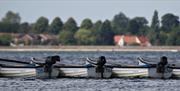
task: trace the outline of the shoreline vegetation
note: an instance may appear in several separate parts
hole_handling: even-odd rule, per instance
[[[58,52],[63,51],[69,52],[88,51],[92,51],[96,52],[101,51],[109,52],[113,51],[122,52],[120,51],[125,52],[152,52],[150,51],[157,52],[179,52],[180,50],[180,46],[152,46],[148,47],[136,46],[126,46],[122,47],[118,46],[31,46],[15,47],[5,47],[1,46],[0,49],[1,52],[5,51],[5,52],[9,51],[16,52],[21,52],[26,51],[30,52],[33,51],[31,52],[38,51],[50,51],[55,52],[60,51]]]
[[[65,45],[114,45],[115,41],[115,37],[118,42],[120,38],[127,41],[119,44],[126,46],[126,45],[131,46],[139,45],[139,43],[149,42],[148,44],[159,46],[163,45],[164,46],[180,46],[180,25],[179,16],[172,13],[167,13],[161,16],[158,15],[158,11],[154,10],[151,22],[147,20],[144,16],[136,16],[131,18],[127,16],[122,12],[115,14],[112,19],[109,19],[93,21],[88,17],[83,19],[79,26],[73,16],[68,18],[66,21],[62,21],[59,16],[54,17],[50,23],[48,17],[41,16],[37,18],[35,22],[29,23],[31,22],[21,22],[21,16],[17,13],[12,11],[8,11],[0,21],[0,45],[2,46],[21,45],[31,46],[32,45],[60,45],[58,44]],[[140,37],[140,42],[133,36],[137,36]],[[118,38],[116,36],[123,36]]]

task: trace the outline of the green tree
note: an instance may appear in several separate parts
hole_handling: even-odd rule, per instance
[[[53,34],[60,34],[58,33],[62,30],[63,24],[63,23],[59,17],[55,17],[51,24],[50,25],[50,31],[49,32]]]
[[[9,46],[11,41],[12,41],[12,37],[9,35],[3,35],[1,36],[0,37],[0,45],[3,46]]]
[[[127,26],[128,26],[129,18],[127,17],[126,16],[124,13],[120,12],[119,14],[115,15],[112,21],[112,27],[115,34],[123,34],[127,31],[125,31]]]
[[[78,29],[76,21],[71,17],[65,22],[65,23],[63,27],[63,30],[68,31],[74,32],[75,33]]]
[[[80,28],[87,29],[91,29],[93,26],[93,24],[91,20],[87,18],[83,20],[81,24]]]
[[[162,30],[168,32],[170,32],[172,28],[179,26],[179,17],[174,15],[174,14],[169,13],[162,16],[162,22],[161,20],[162,26]]]
[[[75,38],[77,42],[77,44],[82,45],[90,45],[95,44],[95,40],[96,41],[94,36],[92,36],[92,31],[87,29],[83,29],[85,28],[81,29],[80,29],[76,32],[75,37]]]
[[[21,18],[18,13],[15,13],[11,11],[8,11],[5,16],[6,17],[3,17],[1,22],[0,23],[0,32],[5,32],[14,33],[18,31],[19,29]]]
[[[158,31],[160,26],[158,15],[158,13],[155,9],[154,14],[152,20],[151,27],[153,30],[154,31]]]
[[[65,23],[63,26],[62,32],[61,32],[59,36],[60,36],[59,39],[61,44],[68,45],[72,45],[76,44],[76,42],[74,36],[74,35],[78,29],[76,22],[71,16]]]
[[[74,33],[70,31],[65,31],[63,30],[59,35],[59,42],[63,45],[71,45],[75,44]]]
[[[159,45],[165,45],[166,43],[166,42],[168,35],[166,32],[162,31],[160,31],[158,40],[159,40],[158,46]]]
[[[140,27],[146,26],[148,23],[149,22],[145,19],[147,18],[141,17],[135,17],[134,19],[138,24]]]
[[[142,36],[146,36],[150,33],[148,32],[152,29],[148,26],[142,26],[144,27],[140,28],[138,35]]]
[[[148,21],[143,17],[136,17],[131,20],[129,22],[127,29],[127,34],[140,35],[140,32],[141,32],[142,35],[142,31],[139,30],[142,30],[143,28],[146,29],[144,27],[146,27],[148,23]],[[144,30],[146,31],[148,30]]]
[[[114,43],[113,36],[114,38],[114,32],[112,30],[111,24],[109,20],[105,20],[102,24],[102,27],[101,25],[99,32],[98,30],[98,34],[97,39],[100,45],[113,45]]]
[[[0,32],[14,33],[18,32],[19,28],[20,25],[16,23],[12,23],[4,22],[0,22]]]
[[[23,22],[25,23],[20,24],[20,28],[18,32],[21,33],[29,33],[29,32],[31,29],[31,27],[28,22]]]
[[[98,32],[102,31],[100,29],[102,25],[102,21],[99,20],[94,23],[91,31],[92,31],[91,34],[91,38],[93,39],[93,43],[91,44],[98,45],[100,44],[100,40],[98,38],[102,36],[98,34],[100,33]]]
[[[93,28],[94,32],[99,31],[101,27],[102,23],[102,21],[98,20],[98,21],[94,23]]]
[[[169,32],[168,38],[166,42],[167,45],[180,45],[180,35],[179,37],[180,33],[180,30],[179,32],[180,28],[180,27],[175,27],[175,29],[174,27],[170,33]]]
[[[93,24],[92,30],[94,35],[97,36],[98,32],[99,32],[102,25],[102,21],[99,20],[97,21]]]
[[[128,25],[126,34],[130,34],[137,35],[139,31],[139,27],[138,23],[134,20],[130,20],[130,21]]]
[[[154,45],[160,45],[161,44],[160,41],[161,43],[160,38],[160,24],[158,16],[158,13],[155,9],[154,14],[152,18],[151,29],[150,28],[148,34],[148,38],[149,38],[151,43]]]
[[[38,19],[34,25],[34,32],[37,33],[43,33],[48,31],[49,23],[48,25],[49,21],[46,17],[41,16],[43,17],[38,18]]]
[[[9,11],[5,14],[7,15],[2,19],[2,22],[10,23],[14,23],[12,24],[16,23],[20,24],[21,18],[18,13],[15,13],[11,11]]]

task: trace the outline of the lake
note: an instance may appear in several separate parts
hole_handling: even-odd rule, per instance
[[[48,79],[23,78],[0,78],[0,91],[179,91],[180,87],[180,80],[178,79],[169,79],[165,80],[161,79],[149,79],[145,78],[139,79],[115,78],[111,79],[96,79],[70,78]],[[142,57],[157,58],[157,62],[161,56],[167,56],[170,61],[173,62],[180,62],[180,52],[0,52],[0,57],[12,59],[19,59],[23,61],[30,61],[31,57],[40,58],[41,58],[53,55],[57,55],[61,56],[62,63],[69,64],[79,64],[84,65],[87,57],[93,58],[97,58],[102,55],[106,57],[107,61],[107,63],[114,64],[138,64],[137,57]]]

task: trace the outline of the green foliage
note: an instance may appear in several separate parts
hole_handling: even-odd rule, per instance
[[[73,32],[69,31],[62,31],[59,36],[59,40],[60,44],[65,45],[71,45],[75,44],[75,41]]]
[[[114,32],[112,30],[111,24],[109,20],[105,20],[102,24],[99,31],[97,31],[98,36],[97,34],[97,40],[98,44],[103,45],[113,45],[114,43],[113,36],[114,38]]]
[[[170,32],[172,28],[179,26],[179,17],[174,15],[170,13],[163,15],[162,18],[162,22],[161,20],[162,26],[162,30],[168,32]]]
[[[139,28],[138,23],[134,20],[130,20],[129,24],[128,25],[126,34],[131,33],[129,34],[136,35],[137,35],[138,31],[139,33]]]
[[[159,36],[159,44],[157,45],[165,45],[166,43],[167,38],[168,36],[166,32],[162,31],[160,31]]]
[[[124,15],[121,11],[119,14],[115,15],[112,21],[112,27],[115,34],[124,34],[126,31],[125,30],[128,24],[129,20],[129,18],[125,16],[125,13]]]
[[[15,23],[20,24],[21,18],[18,13],[15,13],[11,11],[9,11],[5,14],[7,15],[2,19],[3,22],[10,23]]]
[[[63,27],[63,30],[73,32],[75,33],[78,29],[76,22],[71,16],[66,22]]]
[[[158,45],[165,45],[166,43],[166,41],[168,37],[168,33],[167,33],[163,31],[160,31],[158,34],[156,31],[150,30],[152,32],[149,32],[148,37],[150,40],[150,41],[152,44],[157,46]]]
[[[75,37],[76,40],[78,45],[90,45],[95,44],[96,41],[94,36],[92,35],[92,31],[90,30],[84,29],[80,29],[76,32]]]
[[[132,20],[135,20],[138,24],[140,27],[146,26],[148,24],[148,20],[147,22],[146,18],[142,17],[136,17]]]
[[[0,23],[0,32],[14,33],[18,32],[19,28],[19,24],[15,23],[1,22]]]
[[[100,39],[98,38],[102,36],[98,33],[102,30],[100,30],[102,25],[102,21],[98,20],[99,21],[95,22],[91,31],[92,31],[91,34],[91,38],[93,39],[93,43],[91,44],[96,45],[100,45],[101,43]]]
[[[153,45],[158,45],[162,44],[160,38],[161,34],[160,36],[160,24],[158,16],[158,13],[155,9],[154,14],[152,18],[151,29],[149,29],[148,34],[147,34],[150,41]]]
[[[18,13],[15,13],[11,11],[8,11],[5,16],[6,17],[2,18],[2,21],[0,23],[0,32],[18,32],[19,28],[20,24],[19,26],[21,19],[21,18]]]
[[[87,18],[83,20],[81,24],[79,29],[75,20],[71,17],[63,24],[63,23],[59,17],[55,17],[50,25],[49,26],[49,21],[47,18],[43,17],[39,17],[35,23],[31,23],[31,24],[27,22],[21,23],[21,18],[18,13],[15,13],[9,10],[0,22],[0,32],[15,33],[46,33],[59,34],[59,42],[64,45],[73,45],[77,44],[82,45],[112,45],[114,40],[113,39],[114,35],[139,35],[148,36],[148,37],[150,41],[153,45],[180,45],[179,30],[180,30],[179,25],[179,16],[173,15],[175,14],[168,13],[162,16],[161,22],[159,22],[158,15],[158,11],[155,10],[152,18],[152,22],[150,26],[148,26],[148,21],[143,17],[136,17],[132,19],[129,19],[126,15],[121,12],[113,17],[113,20],[111,21],[106,20],[103,24],[100,20],[94,23],[92,23],[91,19]],[[46,41],[48,42],[43,44],[52,44],[57,43],[56,41],[52,43],[52,41]],[[6,43],[2,42],[2,43],[6,45],[7,41]],[[35,44],[37,43],[33,43],[31,44]]]
[[[60,43],[64,45],[74,45],[76,42],[74,38],[74,35],[75,33],[78,29],[77,25],[75,20],[71,17],[71,19],[70,17],[64,25],[63,24],[63,29],[61,33],[60,31],[60,33],[59,37],[60,35],[59,39]]]
[[[20,24],[20,28],[18,32],[21,33],[29,33],[31,29],[31,27],[28,22],[23,22],[25,23]]]
[[[152,19],[151,28],[154,29],[152,30],[157,32],[159,30],[160,24],[158,16],[158,13],[155,9],[154,14]]]
[[[136,17],[131,20],[129,22],[127,29],[127,33],[129,33],[133,35],[140,35],[140,30],[147,31],[143,29],[148,29],[144,27],[148,26],[147,25],[148,21],[143,17]],[[142,32],[141,34],[143,34]]]
[[[91,20],[87,18],[88,19],[84,19],[81,24],[80,28],[87,29],[91,29],[93,26],[93,24]]]
[[[56,34],[57,34],[62,30],[63,24],[63,23],[59,17],[58,17],[54,18],[54,19],[51,24],[50,27],[50,28],[49,31],[50,29],[49,33]]]
[[[152,45],[157,45],[157,33],[151,29],[150,29],[147,35],[147,36],[149,39],[150,43],[154,44]]]
[[[96,31],[99,31],[102,24],[102,21],[99,20],[96,22],[95,23],[93,26],[94,33],[96,33]]]
[[[0,38],[0,45],[5,46],[9,46],[12,39],[13,38],[9,35],[1,35]]]
[[[180,33],[180,27],[175,27],[177,28],[173,28],[173,29],[168,36],[168,38],[166,42],[167,45],[180,45],[180,35],[179,37]]]
[[[34,32],[37,33],[41,33],[48,32],[48,28],[49,24],[48,26],[49,20],[45,17],[40,17],[36,22],[34,25]]]
[[[140,28],[138,35],[143,36],[147,36],[149,32],[151,29],[149,26],[142,26],[144,27]]]

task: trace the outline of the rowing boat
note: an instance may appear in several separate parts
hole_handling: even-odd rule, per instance
[[[164,79],[171,78],[180,78],[180,69],[173,64],[167,64],[171,66],[169,67],[171,68],[167,67],[165,70],[166,71],[162,73],[157,72],[157,70],[156,63],[150,65],[150,64],[146,62],[146,60],[139,58],[140,65],[121,65],[116,66],[106,65],[102,66],[104,67],[103,78],[109,78],[114,77],[118,78],[121,77],[125,77],[129,78],[130,77],[134,78],[138,77],[149,78],[166,78]],[[88,58],[87,60],[89,63],[91,67],[76,67],[78,66],[74,67],[73,66],[63,67],[64,66],[59,67],[62,74],[62,76],[66,77],[89,77],[98,78],[102,78],[102,76],[101,72],[96,72],[96,66],[94,62]]]
[[[31,68],[32,65],[28,62],[19,61],[15,60],[6,59],[0,58],[0,76],[3,77],[23,77],[21,76],[26,77],[30,77],[35,76],[36,72],[36,71],[33,67]]]
[[[9,77],[19,77],[34,76],[38,78],[55,78],[60,77],[58,78],[67,77],[76,77],[95,78],[125,78],[123,77],[130,78],[142,77],[149,78],[165,78],[165,79],[174,77],[176,78],[180,78],[180,68],[176,66],[173,64],[168,64],[164,66],[163,71],[164,72],[157,72],[158,68],[158,64],[156,63],[149,63],[145,60],[143,58],[139,58],[139,65],[106,65],[106,61],[105,57],[101,58],[100,57],[100,61],[89,59],[91,58],[87,58],[87,64],[85,65],[63,65],[59,63],[61,62],[54,62],[58,60],[56,58],[55,61],[52,57],[47,60],[43,62],[42,61],[40,62],[34,60],[31,62],[22,62],[15,60],[4,59],[0,59],[1,63],[0,64],[0,76]],[[8,62],[8,64],[4,63],[4,61]]]
[[[5,77],[23,77],[21,76],[26,77],[31,77],[35,76],[36,72],[37,71],[33,68],[14,68],[2,67],[4,68],[0,68],[0,76]]]

